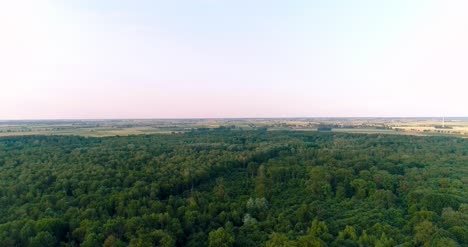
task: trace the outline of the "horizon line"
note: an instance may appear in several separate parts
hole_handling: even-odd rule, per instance
[[[20,119],[0,119],[0,122],[19,121],[95,121],[130,120],[218,120],[229,119],[233,120],[238,119],[253,119],[251,120],[260,119],[418,119],[441,118],[449,119],[460,118],[468,118],[468,116],[321,116],[319,117],[192,117],[158,118],[42,118]]]

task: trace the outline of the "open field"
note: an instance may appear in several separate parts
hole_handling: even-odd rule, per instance
[[[210,128],[227,127],[247,130],[259,128],[265,128],[271,131],[285,130],[294,131],[317,131],[325,127],[325,131],[353,133],[378,134],[387,134],[429,136],[433,135],[442,136],[449,136],[468,137],[468,118],[446,118],[444,122],[437,118],[290,118],[272,118],[268,119],[146,119],[138,120],[134,119],[124,120],[50,120],[24,121],[0,121],[0,136],[52,135],[73,135],[91,137],[142,135],[165,133],[178,133],[200,128]]]

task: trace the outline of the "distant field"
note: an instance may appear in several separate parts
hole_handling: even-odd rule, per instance
[[[84,130],[80,129],[59,131],[44,131],[38,130],[27,132],[0,132],[0,136],[19,136],[42,135],[72,135],[90,137],[96,137],[119,136],[139,135],[152,134],[158,134],[171,133],[175,131],[155,129],[135,128],[129,128],[114,130],[103,130],[96,128],[98,129],[90,129]]]
[[[259,128],[265,128],[271,131],[317,131],[319,126],[328,126],[332,132],[338,132],[372,134],[383,134],[429,136],[435,135],[440,136],[454,136],[468,138],[468,119],[448,119],[443,123],[435,119],[406,119],[400,118],[396,119],[358,118],[314,119],[305,119],[187,119],[165,120],[82,120],[6,121],[0,122],[0,136],[58,135],[73,135],[91,137],[123,136],[136,135],[160,134],[178,132],[185,132],[195,128],[215,128],[224,127],[248,130]]]
[[[22,123],[15,125],[10,124],[8,125],[0,125],[0,136],[17,136],[40,135],[73,135],[91,137],[121,136],[164,133],[179,132],[183,131],[183,129],[175,127],[169,128],[159,124],[155,124],[155,126],[149,125],[144,125],[141,123],[129,123],[121,124],[123,123],[105,122],[105,121],[93,126],[86,126],[75,124],[59,124],[55,123],[45,124],[39,122],[37,123]]]

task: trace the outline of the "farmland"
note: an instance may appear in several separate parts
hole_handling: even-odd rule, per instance
[[[72,135],[90,137],[122,136],[137,135],[179,133],[202,128],[234,127],[245,130],[264,129],[271,131],[319,131],[324,125],[332,132],[379,134],[414,135],[419,136],[447,136],[468,137],[468,118],[446,118],[444,122],[439,118],[290,118],[268,118],[258,119],[140,119],[104,120],[68,120],[0,121],[0,136],[54,135]]]

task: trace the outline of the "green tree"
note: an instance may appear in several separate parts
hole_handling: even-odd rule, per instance
[[[209,247],[229,247],[233,246],[235,241],[233,235],[225,230],[225,229],[221,227],[216,230],[209,233]]]
[[[414,229],[414,242],[417,244],[421,244],[425,246],[429,246],[430,241],[433,234],[437,231],[437,227],[432,224],[432,222],[425,220],[416,225]]]
[[[269,239],[266,243],[266,247],[292,247],[293,245],[285,235],[277,233],[272,233],[269,237]]]
[[[331,176],[327,170],[323,167],[313,167],[309,172],[309,179],[307,182],[309,190],[311,191],[314,196],[323,199],[329,197],[332,193],[332,188],[330,184]]]
[[[120,240],[114,236],[113,235],[109,235],[104,242],[103,247],[122,247],[126,246],[125,243]]]
[[[29,246],[34,247],[53,247],[57,246],[58,243],[56,238],[49,232],[39,232],[37,235],[30,239],[30,243]]]

